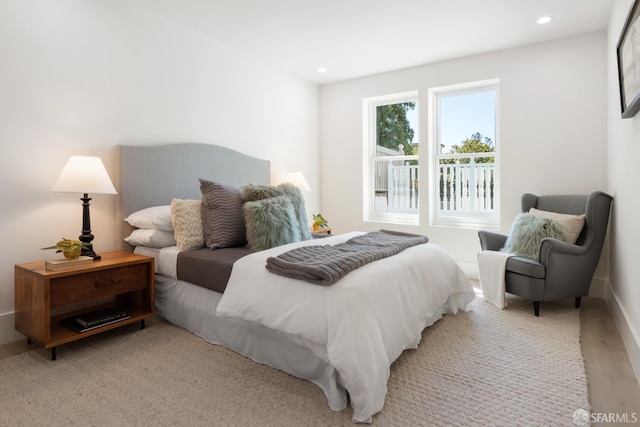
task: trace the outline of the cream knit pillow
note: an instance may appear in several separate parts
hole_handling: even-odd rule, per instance
[[[529,213],[538,217],[551,219],[562,224],[565,228],[566,236],[566,242],[575,244],[581,232],[585,222],[586,214],[576,215],[564,214],[553,212],[539,210],[535,208],[530,208]]]
[[[205,243],[203,224],[201,216],[201,200],[191,200],[173,199],[171,203],[171,210],[172,222],[174,230],[177,248],[182,251],[203,248]]]

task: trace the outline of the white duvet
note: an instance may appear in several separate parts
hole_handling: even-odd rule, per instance
[[[229,282],[217,308],[217,315],[262,325],[285,335],[295,342],[308,348],[336,368],[349,395],[354,412],[353,420],[357,422],[371,422],[373,415],[382,410],[384,404],[391,364],[406,348],[417,348],[423,329],[438,320],[445,313],[453,314],[466,309],[475,296],[470,282],[450,256],[439,246],[429,243],[411,247],[394,256],[373,262],[353,271],[331,286],[321,286],[273,274],[265,269],[266,258],[303,245],[318,244],[338,244],[363,232],[354,232],[341,235],[291,244],[251,254],[235,262]],[[346,409],[347,400],[345,395],[337,402],[329,402],[333,410]]]

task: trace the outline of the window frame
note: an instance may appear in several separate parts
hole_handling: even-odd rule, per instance
[[[428,125],[427,129],[428,147],[429,207],[429,225],[434,226],[444,226],[464,228],[480,228],[498,230],[500,225],[500,174],[499,97],[500,92],[499,79],[485,80],[437,87],[428,89],[427,111],[428,115]],[[444,214],[440,208],[439,203],[440,190],[439,167],[439,150],[441,138],[440,131],[440,99],[445,96],[454,96],[483,92],[493,90],[495,94],[495,121],[494,158],[493,183],[493,212],[483,212],[479,211],[461,212],[454,214]]]
[[[377,137],[376,108],[380,106],[409,102],[415,102],[418,109],[418,116],[420,112],[418,90],[413,90],[399,93],[365,98],[363,100],[363,221],[413,225],[420,225],[420,208],[418,207],[416,213],[403,213],[375,212],[375,188],[374,165],[376,161],[385,159],[386,156],[380,156],[376,155]],[[420,164],[419,156],[393,156],[397,160],[402,160],[408,157],[418,161],[418,168]]]

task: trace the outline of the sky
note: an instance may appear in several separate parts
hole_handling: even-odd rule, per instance
[[[441,141],[445,146],[442,152],[448,153],[452,145],[459,144],[477,131],[495,142],[495,91],[484,91],[444,97],[441,98],[441,107],[440,121]],[[418,106],[413,110],[407,112],[407,116],[415,133],[414,141],[425,145],[427,140],[420,140],[420,134],[418,124]]]
[[[443,149],[443,153],[448,153],[451,146],[457,144],[468,138],[473,134],[477,132],[481,133],[484,137],[488,137],[495,142],[495,91],[485,91],[460,95],[450,96],[441,98],[440,112],[440,119],[441,143],[445,145]]]

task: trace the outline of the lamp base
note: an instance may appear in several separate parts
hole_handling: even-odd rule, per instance
[[[102,259],[101,258],[101,256],[97,254],[93,251],[92,246],[93,245],[89,244],[87,249],[82,248],[81,255],[83,256],[87,256],[92,257],[94,261]]]
[[[79,237],[79,239],[84,245],[81,252],[81,255],[86,256],[91,256],[94,260],[99,260],[102,258],[94,252],[91,241],[95,238],[91,232],[90,219],[90,205],[89,201],[92,199],[85,193],[83,198],[79,199],[83,201],[83,224],[82,233]]]

